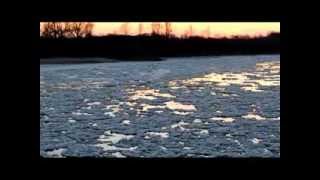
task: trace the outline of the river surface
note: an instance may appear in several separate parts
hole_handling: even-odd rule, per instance
[[[171,157],[280,157],[280,55],[259,55],[257,56],[231,56],[209,57],[171,58],[164,61],[150,62],[131,62],[61,65],[40,65],[40,156],[53,158],[73,157]]]

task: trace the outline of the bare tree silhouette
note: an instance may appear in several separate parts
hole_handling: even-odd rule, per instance
[[[182,36],[182,38],[187,38],[193,36],[193,28],[191,24],[188,29],[187,28]]]
[[[65,23],[65,31],[66,35],[64,36],[72,38],[87,37],[92,35],[93,24],[91,23]]]
[[[93,23],[75,22],[62,23],[56,22],[49,22],[43,24],[41,36],[48,38],[76,38],[87,37],[92,35]]]
[[[211,33],[210,26],[206,26],[208,27],[201,32],[202,37],[206,38],[210,38],[211,37]]]
[[[206,32],[206,37],[209,38],[210,38],[211,34],[210,26],[208,26]]]
[[[129,33],[129,23],[123,23],[120,27],[120,33],[126,35],[130,34]]]
[[[159,35],[160,33],[161,27],[160,23],[153,23],[151,24],[152,30],[152,34],[155,35]]]
[[[193,36],[193,28],[191,24],[189,27],[189,37]]]
[[[43,37],[52,38],[60,38],[64,36],[63,31],[64,31],[63,24],[64,23],[51,22],[47,22],[49,23],[44,23],[43,26],[42,31],[42,35]]]
[[[172,28],[171,23],[167,22],[165,24],[165,35],[168,37],[170,37],[172,32]]]
[[[138,34],[140,35],[144,33],[143,30],[144,32],[144,28],[142,23],[140,23],[138,27]]]

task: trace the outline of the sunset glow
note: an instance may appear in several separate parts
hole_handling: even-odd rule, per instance
[[[174,35],[180,36],[185,34],[189,32],[192,26],[192,34],[194,35],[207,36],[208,34],[212,37],[228,36],[239,35],[245,35],[254,36],[265,35],[271,32],[280,32],[280,22],[274,23],[213,23],[183,22],[172,22],[172,30]],[[95,25],[93,32],[96,35],[100,35],[113,33],[117,33],[121,34],[120,28],[124,23],[94,23]],[[143,22],[145,23],[131,22],[128,24],[129,34],[134,35],[138,34],[139,30],[139,24],[141,24],[143,28],[143,33],[151,33],[151,23]]]
[[[212,37],[219,37],[242,36],[263,36],[268,34],[271,32],[280,32],[280,22],[236,22],[238,23],[226,22],[219,23],[209,22],[202,23],[196,22],[171,22],[172,34],[179,36],[188,35]],[[127,34],[134,35],[152,32],[151,22],[127,22],[129,23],[121,22],[94,22],[93,34],[96,35],[119,34],[124,34],[127,30]],[[163,26],[164,26],[164,22],[158,22]]]

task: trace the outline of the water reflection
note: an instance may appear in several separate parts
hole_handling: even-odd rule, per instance
[[[246,71],[236,72],[221,72],[223,73],[214,72],[198,77],[190,78],[192,79],[173,80],[168,82],[166,88],[172,89],[167,92],[161,92],[162,90],[152,88],[144,85],[140,86],[132,86],[124,90],[127,92],[127,101],[122,103],[121,105],[127,105],[131,111],[136,111],[137,115],[144,116],[144,113],[151,111],[155,113],[160,114],[168,110],[173,114],[182,116],[186,116],[196,112],[198,110],[195,105],[178,102],[176,99],[179,94],[189,96],[194,93],[207,93],[213,96],[217,97],[229,98],[240,97],[242,93],[229,92],[228,87],[237,85],[241,90],[258,93],[269,90],[263,87],[280,87],[280,62],[264,62],[256,64],[255,69]],[[241,116],[242,118],[246,119],[265,120],[266,118],[259,115],[255,112],[250,112]],[[219,121],[229,123],[235,121],[235,118],[219,116],[210,118],[213,121]],[[120,111],[119,105],[111,105],[106,108],[113,111],[111,112],[105,112],[109,115],[114,117],[116,113]],[[216,113],[223,115],[223,111],[216,111]],[[99,105],[96,102],[95,105]]]
[[[167,102],[165,103],[166,107],[172,110],[178,110],[191,111],[195,111],[197,110],[194,105],[190,105],[184,104],[178,102],[172,101]]]
[[[267,62],[263,62],[265,63],[258,63],[256,66],[256,70],[259,71],[271,71],[271,73],[280,73],[280,63],[278,62],[271,62],[273,63]]]
[[[185,80],[174,80],[169,82],[168,85],[171,89],[177,89],[191,87],[198,87],[198,90],[202,88],[206,85],[212,85],[220,87],[227,87],[233,85],[238,85],[241,89],[245,91],[258,92],[262,92],[261,87],[274,86],[280,86],[280,74],[279,76],[280,68],[280,62],[265,62],[263,63],[258,63],[254,72],[237,72],[215,73],[215,72],[205,75],[201,77],[197,77]],[[215,96],[215,93],[211,94]],[[219,89],[222,90],[224,89]]]
[[[105,110],[109,111],[107,112],[105,112],[104,115],[107,115],[111,117],[115,117],[117,115],[114,115],[122,110],[120,107],[120,104],[116,104],[114,105],[110,105],[106,106]]]
[[[164,109],[173,110],[173,113],[179,115],[188,115],[193,113],[189,111],[195,111],[197,110],[195,106],[191,104],[182,104],[182,103],[171,100],[172,101],[167,101],[163,103],[157,102],[157,105],[149,104],[151,103],[141,102],[141,100],[148,100],[148,102],[156,100],[160,98],[171,99],[173,99],[177,97],[168,93],[161,93],[160,90],[150,88],[142,86],[144,87],[138,87],[140,88],[145,88],[136,90],[132,88],[125,89],[128,93],[128,102],[124,103],[131,106],[135,106],[137,105],[141,108],[136,108],[137,114],[141,114],[141,112],[147,112],[151,110],[156,109],[155,113],[160,113],[164,112],[158,109]]]
[[[170,95],[172,94],[164,93],[160,93],[159,90],[151,89],[142,89],[140,90],[135,90],[131,96],[130,95],[129,100],[135,100],[142,99],[153,100],[157,99],[157,97],[171,98],[175,98],[175,96]],[[130,89],[129,92],[130,94]]]
[[[54,89],[69,90],[75,90],[92,89],[100,89],[106,87],[111,87],[116,85],[113,82],[109,81],[104,81],[106,80],[101,81],[91,80],[84,80],[82,81],[69,81],[66,83],[64,82],[51,85],[50,84],[50,88]],[[39,85],[44,85],[43,81],[42,84]]]
[[[182,115],[183,116],[192,114],[194,112],[183,112],[177,111],[173,111],[174,114],[178,115]]]
[[[266,120],[266,118],[252,112],[249,112],[247,115],[241,116],[246,119],[263,120]]]
[[[142,107],[142,111],[146,111],[145,112],[150,110],[151,109],[163,109],[167,106],[161,105],[153,105],[142,103],[144,104],[139,105]]]
[[[142,106],[142,111],[144,111],[145,112],[150,110],[151,109],[161,109],[178,110],[182,110],[182,112],[180,111],[172,111],[176,114],[181,115],[187,115],[193,112],[184,112],[187,111],[195,111],[197,110],[194,105],[188,104],[184,104],[177,102],[173,101],[169,101],[164,103],[162,104],[164,105],[152,105],[144,103],[140,104],[141,108]],[[162,113],[164,111],[157,111],[158,113]]]

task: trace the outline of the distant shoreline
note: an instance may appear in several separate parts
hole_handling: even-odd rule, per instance
[[[39,51],[40,59],[52,59],[50,60],[45,60],[39,63],[87,63],[89,57],[94,59],[89,61],[89,63],[109,62],[126,61],[159,61],[171,57],[211,56],[234,55],[276,54],[280,54],[280,34],[273,33],[266,37],[248,38],[241,38],[227,39],[225,38],[217,39],[197,37],[182,38],[161,36],[157,35],[145,36],[114,36],[94,37],[70,39],[66,38],[55,39],[45,38],[40,38]],[[79,58],[84,58],[86,59],[79,60]],[[76,58],[72,60],[68,58]],[[64,61],[59,58],[64,58]]]
[[[209,57],[230,56],[248,56],[253,55],[251,56],[264,55],[276,55],[281,53],[265,53],[263,54],[232,54],[212,55],[192,56],[181,56],[153,58],[147,58],[125,59],[121,59],[102,57],[58,57],[40,58],[40,64],[80,64],[101,63],[108,63],[127,62],[141,62],[145,61],[149,62],[156,61],[163,61],[169,58],[182,58],[203,57]]]
[[[50,57],[48,58],[40,58],[40,64],[77,64],[96,63],[111,63],[128,61],[132,62],[133,61],[161,61],[167,59],[165,58],[147,58],[128,60],[130,59],[121,59],[102,57]]]

